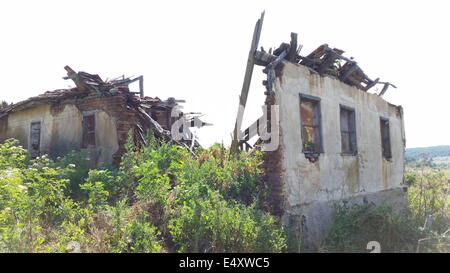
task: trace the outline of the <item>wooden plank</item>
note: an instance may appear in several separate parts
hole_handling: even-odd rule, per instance
[[[379,94],[377,95],[381,97],[382,96],[383,96],[389,87],[390,85],[394,87],[395,89],[396,87],[396,86],[389,83],[390,82],[385,82],[383,88]]]
[[[255,58],[255,65],[266,66],[271,62],[276,59],[276,56],[273,55],[269,53],[261,51],[256,51],[254,56]]]
[[[157,132],[161,135],[166,136],[170,133],[165,131],[161,125],[152,118],[151,117],[149,114],[147,114],[145,110],[139,107],[137,109],[141,115],[143,115],[152,127],[157,130]]]
[[[143,81],[144,79],[142,75],[139,78],[139,89],[140,97],[143,98],[144,96],[144,90]]]
[[[317,70],[317,71],[319,74],[323,74],[335,61],[339,57],[337,53],[332,50],[328,50],[328,51],[326,54],[322,63]]]
[[[241,92],[240,101],[240,105],[244,106],[245,107],[247,101],[249,88],[251,83],[251,81],[254,65],[254,56],[255,52],[257,49],[260,37],[264,16],[264,12],[263,12],[260,19],[256,23],[254,32],[252,42],[247,61],[247,65],[245,73],[244,80]]]
[[[241,106],[245,108],[247,99],[255,62],[254,54],[258,47],[260,37],[263,23],[264,17],[265,12],[262,12],[260,19],[256,23],[251,44],[250,50],[248,56],[246,69],[240,97],[239,98],[239,109]],[[237,116],[237,119],[235,124],[232,142],[231,147],[231,152],[235,154],[238,150],[238,146],[239,142],[238,137],[238,132],[240,129],[238,123],[239,116]],[[239,115],[239,110],[237,114]]]
[[[342,81],[345,81],[352,73],[356,71],[358,67],[356,62],[352,62],[350,63],[346,63],[343,68],[346,67],[348,67],[346,71],[341,75],[339,79]],[[343,69],[342,69],[340,70],[345,70]]]
[[[374,81],[372,81],[367,85],[366,86],[364,90],[365,91],[367,91],[378,83],[380,79],[379,78],[375,79]]]
[[[307,56],[305,56],[309,59],[313,59],[320,58],[326,51],[329,47],[328,48],[328,44],[323,44],[320,46],[312,52]]]
[[[297,37],[297,33],[291,32],[291,36],[290,47],[289,52],[287,56],[287,59],[292,62],[296,62],[297,51],[298,43]]]
[[[88,88],[85,83],[82,82],[79,77],[78,73],[77,73],[71,68],[67,65],[63,68],[67,71],[67,77],[73,81],[80,92],[84,92],[88,90]]]

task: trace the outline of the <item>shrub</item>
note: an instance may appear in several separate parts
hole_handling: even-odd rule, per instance
[[[17,221],[19,217],[22,218],[20,213],[19,208],[28,203],[28,197],[26,188],[23,185],[23,179],[19,169],[10,170],[0,170],[0,247],[0,252],[21,252],[29,249],[28,244],[21,239],[24,235],[24,223]]]
[[[65,236],[71,236],[69,229],[74,223],[70,217],[75,205],[66,195],[66,191],[69,181],[64,178],[62,169],[55,166],[46,156],[29,161],[29,166],[22,168],[11,168],[0,171],[0,179],[2,186],[2,193],[0,213],[0,244],[2,251],[15,252],[38,252],[56,248],[61,249],[58,243],[64,241]],[[16,166],[22,166],[23,160],[18,161],[14,159],[13,161]]]
[[[335,220],[325,241],[321,251],[330,252],[365,252],[368,242],[372,241],[376,241],[380,243],[382,252],[414,252],[417,241],[421,235],[419,230],[413,221],[404,216],[394,213],[390,207],[383,205],[376,207],[372,205],[356,205],[350,208],[343,206],[337,206],[336,211]]]
[[[247,207],[241,204],[227,202],[219,193],[208,190],[204,198],[191,198],[183,202],[176,210],[175,215],[169,223],[169,229],[174,241],[179,248],[179,252],[282,252],[285,248],[285,240],[284,233],[272,217],[257,210],[252,206]],[[193,195],[199,196],[204,194],[197,193]]]
[[[413,168],[409,168],[405,175],[405,180],[409,187],[408,192],[408,204],[411,216],[424,233],[423,237],[418,242],[417,252],[450,252],[450,244],[450,210],[449,203],[450,185],[449,181],[450,175],[448,170],[435,169],[429,164],[425,164],[422,162]]]
[[[446,172],[430,169],[421,169],[407,172],[405,176],[405,180],[409,184],[408,193],[408,201],[409,209],[413,218],[415,219],[418,225],[423,225],[427,218],[431,217],[433,220],[430,228],[437,233],[442,233],[450,228],[450,204],[450,189],[449,176]]]
[[[140,210],[134,214],[131,208],[126,205],[126,201],[123,200],[118,202],[116,206],[111,208],[113,213],[112,226],[112,231],[109,239],[112,252],[147,252],[145,253],[161,252],[162,246],[158,238],[160,232],[150,223],[146,212]]]
[[[148,218],[146,214],[141,214],[135,219],[127,225],[126,234],[128,238],[129,244],[129,252],[150,253],[157,253],[162,251],[162,247],[158,239],[159,234],[160,234],[156,227],[155,227],[150,223]]]
[[[161,174],[161,171],[159,170],[157,162],[151,160],[147,160],[137,167],[134,173],[138,178],[138,183],[136,189],[136,194],[139,200],[145,202],[150,202],[162,206],[166,204],[170,188],[170,181],[169,177],[165,174]]]
[[[85,180],[88,177],[90,168],[90,161],[88,153],[84,150],[82,151],[71,151],[66,155],[64,157],[58,158],[55,164],[56,167],[60,167],[64,172],[63,174],[70,182],[68,190],[71,197],[77,199],[81,197],[82,193],[80,190],[80,186]]]
[[[0,146],[0,252],[72,252],[72,247],[79,245],[82,252],[156,252],[171,251],[204,252],[280,252],[286,249],[286,239],[283,229],[276,219],[260,208],[258,180],[260,156],[242,153],[239,158],[231,157],[228,149],[218,145],[200,151],[195,156],[186,149],[150,138],[147,145],[136,148],[129,137],[127,150],[118,169],[89,169],[89,162],[85,152],[72,152],[54,162],[45,156],[32,160],[28,160],[26,151],[19,146],[17,141],[9,140]]]
[[[105,184],[108,185],[110,181],[114,179],[110,174],[108,170],[91,170],[87,179],[86,178],[86,182],[80,185],[81,189],[87,192],[88,196],[88,204],[96,211],[104,208],[108,205],[108,201],[109,193],[105,188]]]
[[[197,160],[189,160],[185,162],[176,178],[178,183],[198,183],[213,189],[217,189],[226,200],[233,200],[238,201],[246,205],[250,205],[254,202],[259,202],[260,192],[258,182],[258,178],[261,173],[259,166],[261,162],[261,155],[258,151],[255,155],[249,155],[245,153],[241,153],[238,158],[231,155],[228,149],[216,144],[209,149],[200,151]]]
[[[4,143],[0,144],[0,170],[5,170],[9,168],[16,168],[20,169],[25,167],[28,163],[27,152],[19,145],[19,141],[12,139],[7,139]]]

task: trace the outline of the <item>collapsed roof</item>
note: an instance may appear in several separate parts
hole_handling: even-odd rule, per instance
[[[298,46],[297,33],[291,33],[291,39],[290,43],[283,43],[273,51],[266,52],[262,46],[260,50],[255,50],[255,65],[267,66],[276,60],[278,64],[282,60],[306,66],[321,75],[328,75],[334,77],[347,84],[355,87],[361,90],[366,91],[378,84],[382,84],[383,88],[378,95],[381,96],[386,92],[389,86],[396,88],[396,86],[388,82],[382,82],[379,77],[373,80],[366,75],[354,59],[343,56],[344,51],[336,48],[332,48],[327,44],[323,44],[306,56],[299,55],[303,45]]]

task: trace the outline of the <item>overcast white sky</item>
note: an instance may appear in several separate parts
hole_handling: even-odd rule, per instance
[[[0,99],[15,102],[51,90],[73,86],[72,82],[62,80],[65,65],[69,65],[74,69],[98,74],[105,79],[124,75],[144,75],[145,94],[152,97],[186,99],[185,110],[203,112],[205,121],[214,123],[213,127],[202,128],[199,133],[203,146],[218,142],[230,143],[240,92],[254,25],[264,9],[266,13],[260,45],[268,49],[290,40],[290,32],[297,32],[303,48],[302,53],[307,54],[322,43],[345,50],[348,57],[353,56],[369,77],[389,81],[397,85],[399,89],[390,89],[385,97],[388,101],[404,106],[407,147],[450,144],[450,129],[446,120],[450,115],[448,78],[450,61],[448,50],[450,18],[447,1],[279,1],[131,1],[80,1],[51,0],[31,1],[18,0],[0,2]],[[245,117],[244,127],[260,116],[264,90],[262,68],[256,66]]]

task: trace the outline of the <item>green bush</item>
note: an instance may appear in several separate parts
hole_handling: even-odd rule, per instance
[[[367,205],[356,205],[349,208],[345,206],[337,206],[336,211],[335,220],[325,241],[321,249],[323,252],[366,252],[367,243],[371,241],[376,241],[380,243],[382,252],[415,252],[416,248],[417,242],[421,237],[421,233],[416,224],[405,216],[394,213],[392,209],[388,206],[383,205],[379,206]]]
[[[429,164],[419,163],[414,168],[408,167],[405,177],[405,181],[408,185],[408,204],[411,216],[420,227],[424,234],[418,243],[417,251],[422,252],[450,252],[450,182],[450,174],[449,170],[436,169]]]
[[[231,155],[228,149],[216,144],[209,149],[200,151],[196,160],[188,160],[185,162],[177,176],[177,182],[184,183],[197,183],[204,187],[207,186],[213,189],[217,189],[226,200],[234,201],[238,201],[246,205],[250,205],[254,202],[260,202],[260,188],[258,184],[258,179],[261,172],[259,165],[261,162],[261,152],[251,155],[242,152],[238,158]]]
[[[96,211],[104,208],[108,205],[108,201],[109,193],[105,188],[105,182],[107,185],[109,181],[113,180],[113,178],[110,174],[108,170],[91,170],[87,179],[86,178],[86,182],[80,185],[81,189],[87,192],[88,196],[88,202],[91,207]]]
[[[159,237],[160,232],[150,222],[146,212],[139,209],[135,211],[127,205],[125,200],[120,200],[115,207],[110,207],[110,212],[112,212],[112,218],[109,219],[109,230],[105,237],[104,241],[108,241],[106,252],[116,252],[120,253],[129,252],[138,252],[147,253],[162,252],[162,246]]]
[[[77,225],[75,217],[69,218],[75,214],[75,203],[66,195],[69,182],[64,176],[66,170],[55,166],[53,162],[44,156],[30,161],[26,159],[26,151],[17,145],[15,141],[10,140],[0,145],[0,161],[3,165],[0,174],[0,250],[6,252],[29,252],[50,251],[62,248],[57,245],[70,235],[69,227]]]
[[[19,145],[19,141],[12,139],[8,139],[2,144],[0,144],[0,170],[5,170],[11,168],[16,168],[20,169],[25,167],[28,162],[27,152]]]
[[[449,180],[450,176],[446,172],[430,169],[421,169],[407,172],[405,176],[405,181],[409,184],[408,193],[408,203],[411,214],[418,224],[423,225],[426,219],[431,216],[433,220],[431,229],[438,233],[442,233],[450,228],[450,185]]]
[[[207,189],[205,193],[201,193],[193,194],[195,196],[204,196],[197,198],[190,198],[180,204],[176,210],[175,215],[169,223],[169,229],[174,241],[182,252],[280,252],[284,250],[286,245],[284,233],[280,226],[276,222],[273,217],[254,208],[254,206],[245,206],[238,203],[228,202],[218,193]],[[192,189],[186,189],[188,193],[192,196]]]
[[[84,152],[73,152],[55,162],[45,156],[29,161],[26,151],[19,146],[17,141],[9,140],[0,146],[0,252],[63,252],[74,251],[79,244],[81,252],[162,252],[166,251],[191,252],[280,252],[286,250],[286,240],[284,230],[276,219],[264,211],[260,205],[260,192],[258,184],[260,154],[250,155],[243,153],[237,158],[230,155],[229,150],[220,145],[200,150],[194,155],[187,149],[149,138],[148,145],[136,148],[130,138],[119,168],[105,169],[89,169],[89,160]]]
[[[66,155],[57,159],[55,163],[55,167],[59,167],[65,171],[63,174],[70,182],[68,190],[71,197],[76,199],[80,198],[83,194],[79,186],[85,181],[89,174],[90,166],[90,160],[87,151],[83,150],[81,151],[71,151]]]
[[[162,251],[162,247],[159,241],[158,237],[160,233],[153,225],[149,223],[148,217],[144,214],[137,216],[137,218],[132,220],[127,226],[126,230],[126,234],[128,238],[130,252],[149,253],[157,253]]]

